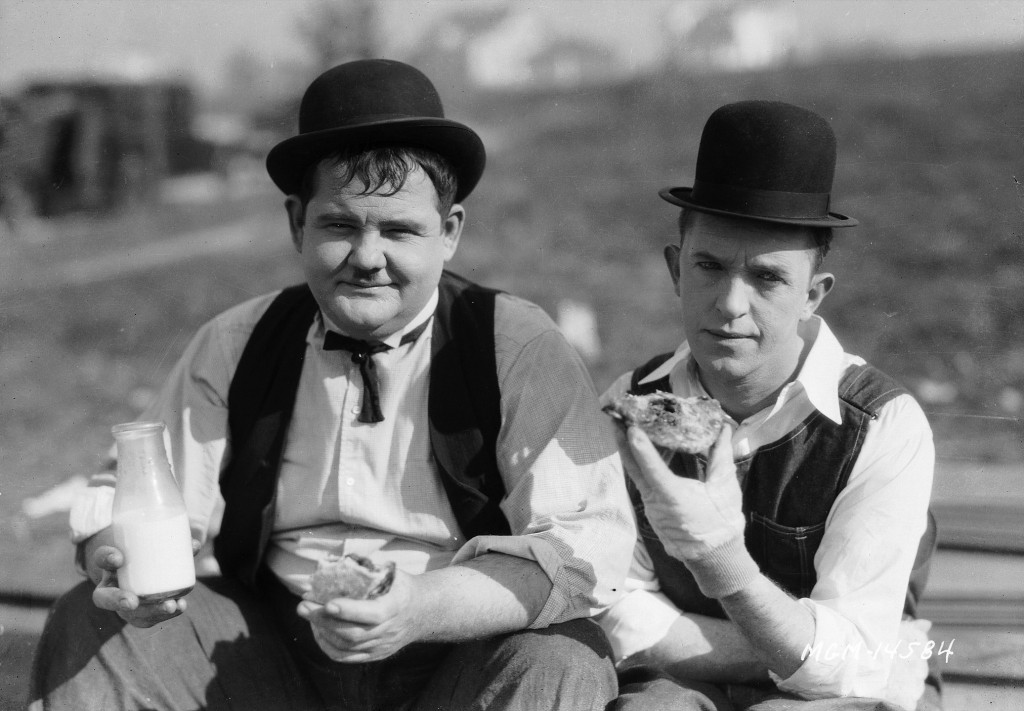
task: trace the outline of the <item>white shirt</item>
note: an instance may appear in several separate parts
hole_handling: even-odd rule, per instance
[[[495,301],[495,346],[502,418],[496,453],[507,494],[500,506],[511,527],[512,536],[481,536],[467,541],[454,516],[433,462],[426,423],[432,331],[429,326],[413,344],[399,345],[400,333],[388,341],[395,349],[374,356],[385,422],[370,424],[357,422],[364,387],[359,370],[346,351],[323,351],[324,326],[320,318],[311,326],[279,483],[274,531],[268,551],[268,565],[295,593],[304,591],[318,560],[331,553],[355,552],[394,561],[403,571],[416,574],[494,551],[536,561],[553,584],[551,595],[532,628],[588,615],[618,599],[636,536],[610,422],[601,411],[584,365],[546,314],[535,305],[503,293]],[[230,309],[201,328],[173,370],[159,396],[141,418],[166,421],[169,449],[195,534],[202,540],[216,536],[223,507],[217,479],[228,458],[227,392],[252,328],[277,294],[268,294]],[[111,476],[98,475],[71,511],[73,540],[80,541],[110,523]],[[435,300],[410,325],[410,329],[432,316]]]
[[[901,395],[888,402],[871,423],[847,483],[828,514],[824,536],[813,560],[818,579],[808,599],[799,600],[815,615],[815,652],[788,679],[776,679],[779,689],[811,698],[843,696],[881,697],[885,690],[891,658],[884,650],[894,648],[917,544],[926,527],[934,464],[934,450],[930,428],[922,410],[910,395]],[[818,334],[796,379],[785,386],[774,403],[739,423],[732,420],[734,459],[741,459],[790,432],[815,410],[840,424],[838,385],[847,368],[864,363],[860,357],[846,354],[823,320],[817,317]],[[643,542],[639,538],[626,588],[629,593],[600,620],[619,659],[655,645],[680,613],[662,593]],[[684,342],[671,358],[641,382],[652,382],[668,375],[673,393],[684,397],[709,395],[700,384],[688,344]],[[606,403],[629,391],[630,373],[622,375],[601,398]]]

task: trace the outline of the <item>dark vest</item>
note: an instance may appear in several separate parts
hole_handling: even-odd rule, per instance
[[[747,521],[744,539],[749,552],[766,576],[797,598],[808,597],[817,580],[813,559],[824,535],[825,521],[838,495],[846,485],[861,448],[870,421],[876,419],[883,405],[906,391],[885,374],[868,365],[848,368],[840,382],[839,393],[842,424],[837,424],[816,410],[798,426],[779,440],[759,448],[752,455],[736,462],[743,490],[743,506]],[[668,555],[648,521],[637,491],[630,482],[630,494],[637,516],[639,531],[650,554],[664,594],[682,610],[722,618],[726,616],[719,602],[704,596],[684,564]],[[905,613],[915,616],[917,603],[927,578],[929,561],[936,542],[935,520],[929,511],[928,528],[920,544],[907,596]],[[631,393],[644,395],[658,390],[672,392],[668,376],[650,383],[638,384],[672,355],[667,353],[652,360],[632,373]],[[701,457],[689,462],[673,459],[670,464],[676,472],[700,470],[707,462]],[[694,456],[679,454],[678,458]]]
[[[291,419],[307,344],[306,336],[319,307],[305,284],[284,289],[254,327],[233,377],[228,396],[228,417],[231,457],[219,481],[225,505],[221,529],[214,541],[214,552],[222,572],[254,585],[273,528],[277,486],[284,446]],[[445,271],[439,285],[439,302],[433,320],[428,413],[432,453],[453,511],[464,536],[507,535],[511,530],[499,507],[505,492],[496,461],[495,447],[501,424],[500,399],[494,344],[494,307],[497,293]]]

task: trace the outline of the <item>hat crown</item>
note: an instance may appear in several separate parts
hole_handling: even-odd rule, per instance
[[[443,108],[438,93],[428,78],[420,71],[406,64],[390,60],[373,59],[349,62],[335,67],[323,73],[310,84],[301,101],[299,115],[299,133],[304,134],[387,118],[414,117],[444,118]]]
[[[811,111],[785,103],[769,101],[743,101],[721,107],[710,116],[704,128],[698,153],[695,176],[697,181],[743,189],[800,193],[831,193],[836,157],[836,139],[827,121]]]

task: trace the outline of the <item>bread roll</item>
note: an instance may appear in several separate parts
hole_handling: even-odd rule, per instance
[[[354,599],[370,599],[386,594],[392,585],[395,573],[395,565],[392,561],[379,567],[366,557],[348,554],[340,558],[332,557],[320,561],[316,570],[310,577],[312,597],[318,603],[325,604],[332,599],[339,597]]]
[[[718,401],[707,397],[693,397],[683,398],[670,393],[658,391],[649,395],[624,395],[602,409],[625,426],[638,426],[645,432],[654,444],[665,449],[693,454],[706,453],[717,439],[725,421],[725,415]]]

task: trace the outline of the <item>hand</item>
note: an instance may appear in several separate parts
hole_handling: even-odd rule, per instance
[[[701,558],[710,550],[742,535],[745,527],[745,517],[742,511],[742,497],[732,456],[731,427],[725,426],[722,430],[710,453],[705,482],[674,475],[645,433],[639,427],[630,427],[626,435],[628,447],[620,446],[624,468],[639,490],[648,520],[669,554],[683,561]]]
[[[897,651],[893,659],[889,678],[884,696],[885,699],[909,711],[916,709],[925,688],[925,682],[928,672],[928,662],[924,655],[925,646],[929,642],[928,632],[932,623],[927,620],[902,620],[900,624]]]
[[[136,594],[118,587],[117,570],[124,565],[124,554],[112,545],[101,545],[92,552],[89,559],[90,569],[98,569],[101,573],[101,577],[93,593],[93,602],[99,608],[115,612],[124,620],[135,627],[147,628],[178,616],[184,612],[187,606],[184,597],[166,600],[156,604],[142,604]],[[193,539],[192,543],[194,555],[199,549],[199,542]]]
[[[392,586],[385,595],[369,600],[356,600],[338,597],[323,605],[308,599],[298,605],[298,614],[311,623],[314,637],[326,655],[336,662],[359,663],[381,660],[391,656],[403,647],[422,637],[422,617],[414,609],[414,601],[422,597],[416,594],[416,588],[419,584],[416,577],[397,571]]]

